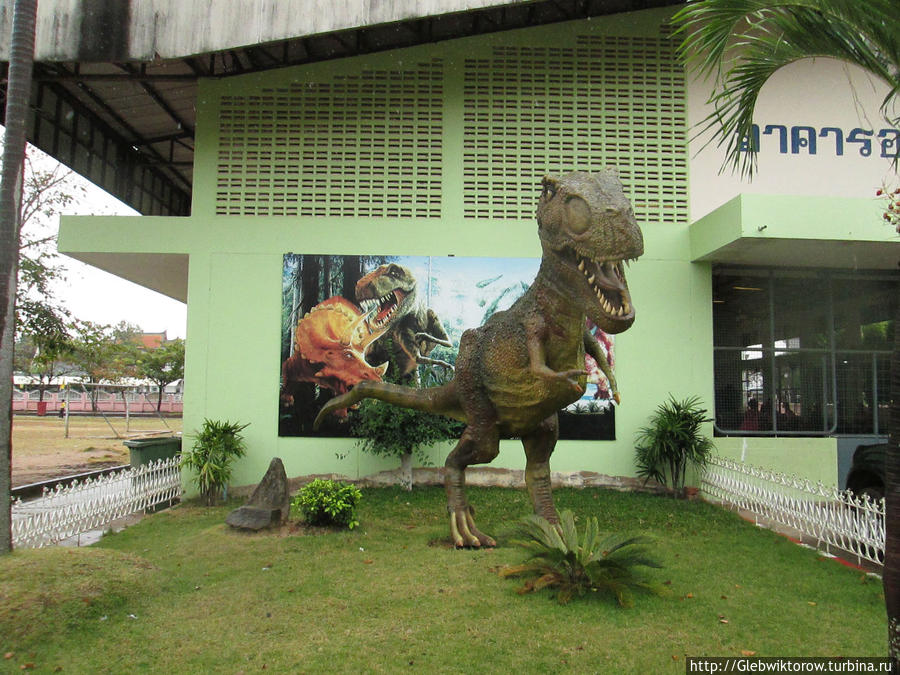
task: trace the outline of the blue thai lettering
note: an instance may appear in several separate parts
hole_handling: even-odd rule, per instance
[[[741,140],[739,146],[739,152],[758,152],[760,148],[760,130],[758,124],[752,124],[749,138],[745,135]]]
[[[894,159],[900,156],[900,130],[890,128],[882,129],[878,132],[878,137],[883,139],[880,144],[881,148],[880,156],[886,158],[890,158]],[[892,134],[893,138],[889,138]]]
[[[816,155],[816,131],[813,127],[805,126],[795,126],[791,128],[791,154],[798,154],[801,148],[808,148],[809,155]]]
[[[819,135],[820,137],[825,138],[829,133],[833,133],[835,137],[835,147],[837,156],[842,156],[844,153],[844,141],[842,129],[834,127],[825,127],[820,130]]]
[[[787,129],[785,125],[765,125],[763,132],[764,135],[770,135],[777,129],[779,133],[779,152],[786,155],[788,146],[787,133]]]
[[[847,137],[847,143],[858,143],[862,145],[859,150],[859,154],[864,157],[870,156],[872,151],[872,142],[870,137],[872,136],[874,132],[870,130],[865,130],[861,128],[854,128]]]

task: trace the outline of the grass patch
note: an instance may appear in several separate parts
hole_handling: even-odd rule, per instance
[[[127,609],[128,602],[137,596],[152,591],[156,578],[152,564],[142,558],[126,553],[96,548],[53,548],[41,550],[25,550],[0,558],[0,623],[7,646],[21,642],[34,643],[50,638],[59,631],[77,630],[87,622],[95,621],[111,613]]]
[[[98,564],[83,575],[98,584],[94,603],[79,607],[81,591],[68,590],[66,574],[47,574],[42,594],[69,598],[35,620],[22,621],[19,615],[0,613],[0,654],[11,651],[10,671],[27,661],[49,671],[63,663],[67,672],[250,672],[266,668],[275,672],[389,672],[410,668],[440,672],[516,669],[527,672],[684,672],[684,656],[734,656],[750,650],[761,656],[880,656],[886,653],[886,623],[881,583],[708,504],[600,490],[557,490],[557,505],[583,517],[596,516],[601,530],[626,534],[648,534],[658,540],[654,551],[666,566],[654,575],[672,591],[668,597],[639,596],[633,609],[619,609],[614,599],[591,595],[560,607],[549,591],[520,597],[517,581],[499,578],[498,569],[522,561],[520,549],[503,545],[509,524],[531,511],[524,491],[473,488],[479,526],[500,538],[500,548],[484,551],[456,551],[449,548],[443,491],[436,488],[405,492],[393,489],[364,489],[358,529],[311,534],[241,534],[222,523],[232,505],[212,509],[191,503],[159,513],[85,551],[18,552],[0,559],[3,605],[10,589],[29,584],[34,571],[84,553]],[[125,570],[141,583],[112,583]]]

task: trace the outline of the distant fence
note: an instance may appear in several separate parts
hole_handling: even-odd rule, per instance
[[[177,456],[138,467],[56,488],[45,492],[42,497],[26,502],[17,499],[12,505],[12,539],[14,548],[37,548],[57,544],[66,539],[93,530],[106,529],[114,520],[180,499],[182,488],[179,460]]]
[[[65,401],[70,413],[83,412],[95,412],[91,402],[91,395],[87,392],[71,391],[67,393],[53,392],[45,392],[42,401],[38,390],[26,391],[14,390],[12,406],[14,412],[39,412],[39,401],[44,403],[43,410],[45,414],[54,414],[59,411],[61,403]],[[157,395],[154,391],[148,394],[131,392],[125,393],[124,398],[121,391],[101,392],[97,392],[96,410],[105,413],[125,414],[126,410],[129,414],[156,413]],[[164,394],[159,411],[163,413],[181,414],[183,410],[182,394]]]
[[[852,553],[861,561],[866,560],[880,565],[884,563],[885,540],[885,500],[873,501],[833,487],[747,465],[720,457],[713,456],[701,480],[701,489],[706,496],[749,512],[760,518],[790,527],[815,540],[818,547],[829,551],[833,548]]]

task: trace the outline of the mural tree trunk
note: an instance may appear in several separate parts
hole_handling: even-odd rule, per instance
[[[342,286],[341,293],[342,297],[349,299],[354,299],[356,283],[362,278],[363,274],[361,256],[344,256],[342,264]]]

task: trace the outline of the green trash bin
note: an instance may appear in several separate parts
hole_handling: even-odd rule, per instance
[[[124,441],[124,445],[129,448],[130,466],[135,467],[146,465],[153,461],[174,457],[180,453],[182,440],[181,436],[156,436],[131,439]]]

